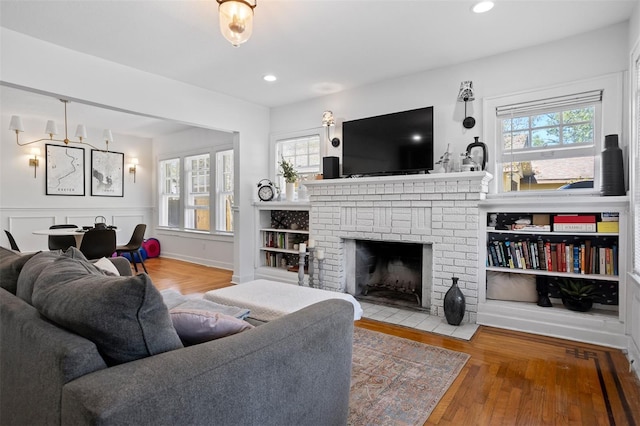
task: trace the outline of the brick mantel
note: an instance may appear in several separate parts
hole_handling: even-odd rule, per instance
[[[486,198],[489,181],[494,177],[486,172],[464,172],[460,173],[393,176],[305,181],[310,201],[310,232],[317,245],[325,249],[325,287],[344,290],[346,282],[345,240],[371,240],[420,243],[432,245],[433,259],[432,270],[431,311],[433,315],[444,316],[442,301],[454,275],[460,278],[459,284],[465,295],[467,308],[464,321],[475,323],[477,314],[479,221],[478,203]]]

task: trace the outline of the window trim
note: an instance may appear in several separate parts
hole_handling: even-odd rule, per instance
[[[174,227],[159,225],[160,215],[157,216],[156,225],[158,230],[167,231],[184,232],[184,233],[205,235],[232,236],[235,231],[220,231],[216,229],[216,223],[218,215],[217,206],[217,194],[212,195],[212,188],[215,188],[217,183],[217,167],[212,170],[212,157],[215,161],[218,152],[228,151],[232,151],[234,155],[234,170],[236,153],[232,144],[223,144],[211,147],[177,152],[166,153],[157,157],[156,162],[157,166],[163,161],[175,159],[178,159],[180,163],[180,177],[181,181],[180,189],[180,227]],[[209,154],[210,168],[209,197],[210,227],[209,231],[198,230],[185,227],[185,218],[184,214],[186,203],[184,194],[186,190],[186,177],[185,158],[204,154]],[[160,201],[162,196],[161,189],[157,189],[158,201],[156,207],[160,211]],[[156,178],[157,183],[161,181],[161,171],[159,166]],[[237,177],[234,172],[234,193],[235,191]]]
[[[623,78],[622,73],[613,73],[598,77],[546,87],[491,97],[483,98],[483,136],[488,145],[489,150],[493,152],[492,158],[496,159],[487,169],[494,177],[489,186],[491,197],[552,196],[583,195],[591,193],[599,193],[600,181],[600,153],[602,149],[604,136],[608,134],[622,134],[623,90]],[[594,189],[578,189],[570,191],[532,191],[502,192],[502,187],[501,171],[498,166],[502,164],[501,131],[500,126],[501,118],[496,114],[497,108],[513,105],[595,91],[602,89],[601,116],[595,130],[600,129],[602,138],[597,133],[594,142],[595,146],[594,165]]]

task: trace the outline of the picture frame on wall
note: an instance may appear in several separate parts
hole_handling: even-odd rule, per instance
[[[124,153],[98,150],[91,150],[91,196],[124,197]]]
[[[46,163],[45,171],[46,175],[46,195],[81,196],[85,196],[85,152],[84,148],[74,147],[63,145],[45,144],[46,153],[45,157]]]

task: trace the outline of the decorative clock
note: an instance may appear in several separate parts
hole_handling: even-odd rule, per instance
[[[275,197],[276,193],[276,189],[272,182],[268,179],[263,179],[257,183],[258,191],[258,196],[261,201],[271,201]]]

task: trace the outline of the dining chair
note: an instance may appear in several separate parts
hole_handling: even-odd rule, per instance
[[[98,259],[104,257],[111,257],[116,250],[116,230],[98,230],[92,229],[84,233],[79,249],[84,254],[87,259]]]
[[[11,249],[19,252],[20,250],[14,238],[11,233],[7,230],[5,230],[6,235],[9,241]]]
[[[48,246],[49,250],[61,250],[66,251],[70,247],[76,247],[76,240],[75,236],[71,235],[64,235],[60,236],[48,236]],[[77,229],[78,226],[71,224],[59,224],[50,226],[50,229]]]
[[[138,272],[136,261],[136,253],[144,270],[147,274],[146,266],[145,266],[141,251],[141,247],[144,240],[144,234],[146,230],[146,224],[137,224],[133,232],[132,236],[130,240],[126,245],[118,246],[116,248],[116,252],[119,256],[123,253],[129,253],[131,257],[131,261],[133,264],[135,272]]]

